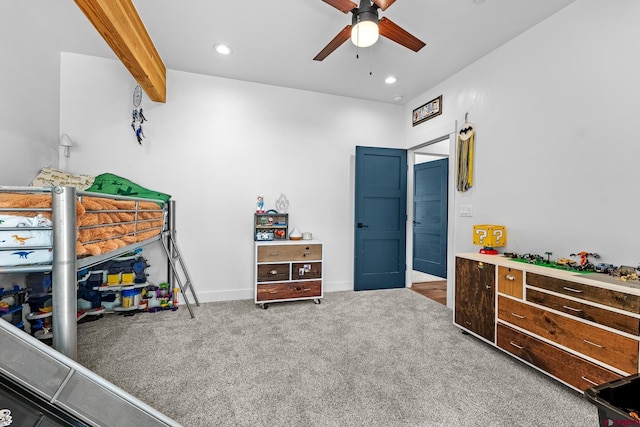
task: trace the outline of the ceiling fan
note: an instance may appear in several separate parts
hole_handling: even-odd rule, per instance
[[[416,52],[426,44],[387,18],[378,19],[378,9],[385,10],[397,0],[361,0],[359,6],[350,0],[321,0],[344,13],[352,12],[352,25],[348,25],[335,36],[333,40],[315,56],[314,60],[321,61],[350,38],[355,46],[366,47],[373,45],[381,35]]]

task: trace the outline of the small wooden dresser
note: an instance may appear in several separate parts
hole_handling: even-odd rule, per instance
[[[255,303],[266,309],[269,303],[286,301],[311,299],[318,305],[323,295],[323,243],[317,240],[287,240],[283,241],[255,241],[255,269],[254,273],[255,287]]]

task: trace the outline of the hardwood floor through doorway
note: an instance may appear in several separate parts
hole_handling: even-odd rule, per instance
[[[426,297],[434,300],[446,306],[446,296],[447,292],[446,287],[447,280],[443,280],[441,281],[437,281],[423,282],[413,283],[411,289],[412,290]]]

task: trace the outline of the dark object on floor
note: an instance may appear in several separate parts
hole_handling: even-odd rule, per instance
[[[584,394],[585,398],[597,406],[600,426],[619,425],[633,425],[638,423],[638,414],[640,410],[640,374],[636,374],[627,377],[596,386],[586,390]]]

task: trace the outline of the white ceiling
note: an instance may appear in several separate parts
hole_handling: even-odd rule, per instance
[[[237,1],[183,0],[132,0],[166,66],[170,69],[389,103],[404,104],[576,0],[398,0],[379,16],[385,16],[426,43],[426,47],[416,53],[383,37],[373,48],[360,49],[360,58],[356,60],[356,48],[348,40],[321,63],[312,59],[344,26],[351,23],[351,14],[344,14],[321,0],[251,0]],[[27,27],[20,35],[44,38],[55,48],[63,51],[112,58],[117,58],[73,1],[29,0],[10,0],[14,11],[22,9],[22,17],[16,17],[16,26]],[[213,53],[212,45],[218,42],[228,43],[233,49],[233,54],[225,58]],[[383,79],[392,74],[399,80],[393,85],[386,85]]]

